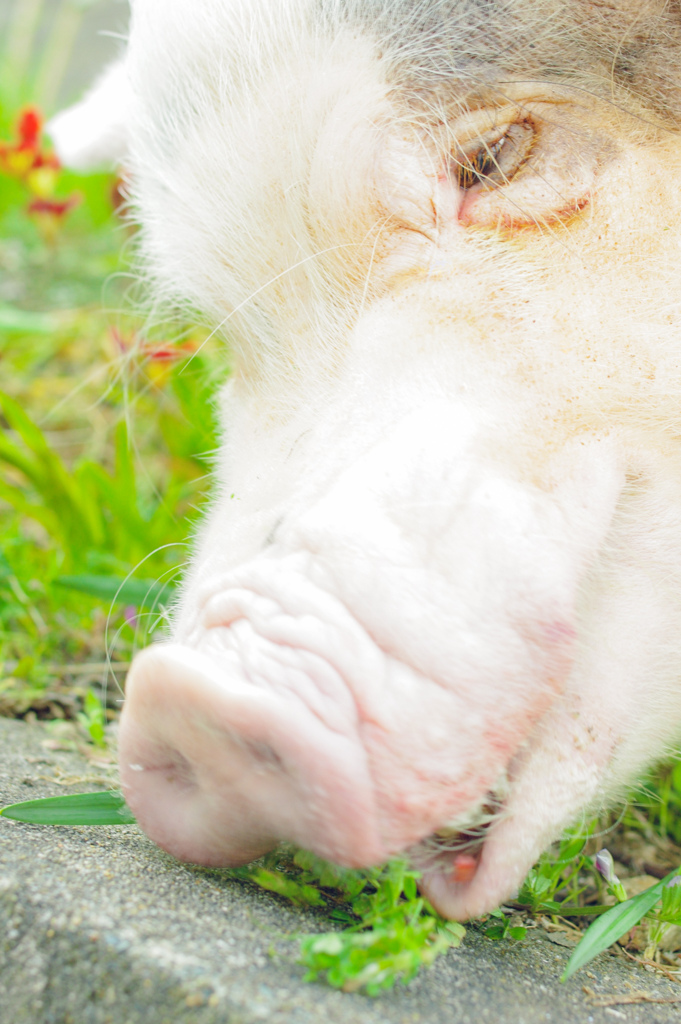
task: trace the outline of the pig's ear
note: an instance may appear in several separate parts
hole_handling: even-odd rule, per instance
[[[122,59],[108,68],[95,85],[80,102],[60,113],[50,120],[46,129],[53,141],[57,155],[63,165],[77,171],[86,171],[99,166],[119,164],[124,161],[127,150],[127,131],[132,95],[129,82],[126,61]]]

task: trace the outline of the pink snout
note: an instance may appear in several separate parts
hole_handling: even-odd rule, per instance
[[[232,675],[225,677],[206,655],[181,645],[152,646],[138,656],[128,678],[120,738],[120,770],[124,795],[142,828],[157,844],[181,860],[216,866],[238,866],[258,857],[285,839],[314,849],[320,855],[352,867],[383,861],[387,854],[377,834],[373,787],[358,737],[330,731],[312,711]]]

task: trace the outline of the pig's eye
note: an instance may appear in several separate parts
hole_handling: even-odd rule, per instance
[[[467,146],[454,155],[454,170],[460,188],[466,192],[477,185],[496,187],[506,184],[514,177],[529,157],[535,138],[535,130],[529,122],[513,123],[501,133],[497,132],[476,139],[474,145]]]

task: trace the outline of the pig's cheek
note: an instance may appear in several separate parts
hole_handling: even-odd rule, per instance
[[[564,691],[574,664],[577,629],[568,617],[555,616],[547,619],[527,620],[515,624],[518,633],[529,646],[535,651],[538,670],[545,683],[545,689],[537,695],[537,713],[532,717],[535,722],[540,718],[557,696]]]

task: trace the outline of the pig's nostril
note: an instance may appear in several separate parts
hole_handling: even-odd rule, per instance
[[[199,785],[194,768],[179,750],[172,750],[161,762],[156,764],[151,768],[145,768],[139,765],[132,765],[128,767],[133,771],[152,771],[175,791],[186,792],[196,789]]]
[[[279,517],[271,528],[266,538],[262,548],[264,550],[273,545],[276,541],[279,529],[283,522],[283,517]]]
[[[281,772],[286,772],[286,767],[283,760],[271,746],[265,743],[252,740],[248,740],[240,739],[241,746],[248,752],[255,763],[255,770],[265,770]]]

